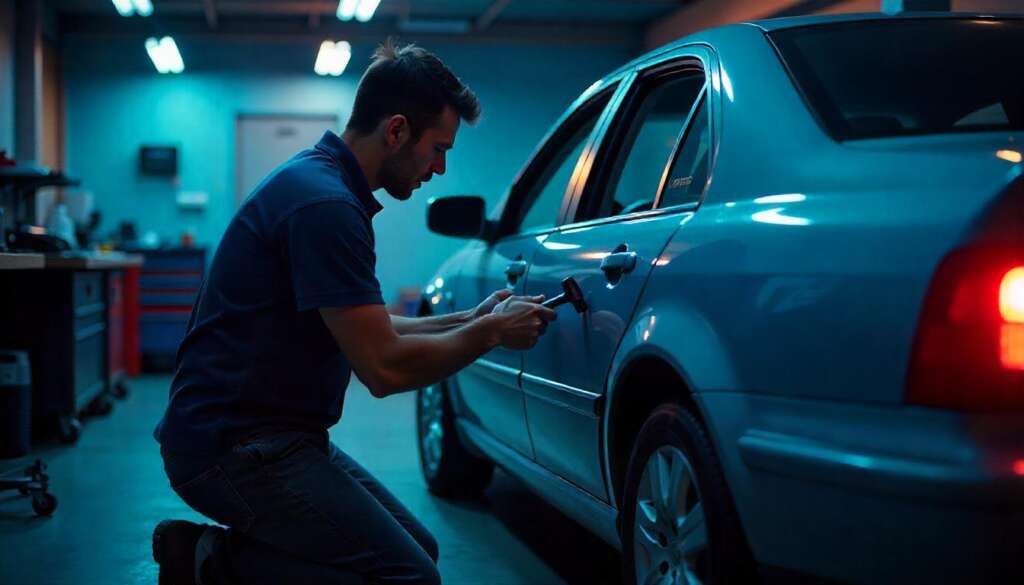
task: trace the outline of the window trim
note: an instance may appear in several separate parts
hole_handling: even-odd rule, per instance
[[[534,236],[556,231],[564,219],[568,206],[575,194],[579,183],[585,183],[590,173],[589,167],[580,177],[575,177],[584,158],[603,137],[604,122],[617,100],[623,85],[624,77],[618,77],[590,95],[583,94],[585,101],[573,107],[561,117],[541,143],[515,180],[509,192],[507,203],[502,211],[494,241],[500,241],[508,238]],[[571,136],[588,120],[585,116],[589,108],[599,108],[591,132],[583,141],[583,151],[576,161],[553,226],[520,231],[520,226],[533,201],[525,202],[530,190],[535,186],[538,175],[546,171],[554,156]],[[603,106],[597,105],[605,99]]]
[[[696,209],[705,198],[711,179],[717,144],[709,100],[709,126],[711,130],[711,158],[708,176],[698,201],[664,208],[657,207],[662,193],[664,180],[689,129],[696,108],[703,99],[710,99],[711,92],[712,60],[700,52],[706,45],[692,45],[683,48],[685,52],[659,57],[655,60],[636,67],[633,76],[623,82],[622,96],[602,133],[602,139],[592,167],[598,167],[597,171],[588,172],[587,180],[574,199],[573,204],[561,228],[574,228],[689,211]],[[607,177],[609,169],[602,168],[608,157],[621,148],[620,140],[630,129],[623,127],[626,122],[632,123],[644,85],[669,77],[684,75],[686,71],[698,71],[703,75],[704,81],[681,129],[671,156],[667,159],[656,197],[655,205],[652,209],[625,214],[602,217],[586,217],[580,220],[581,214],[594,213],[593,205],[602,203],[608,193],[597,193],[600,182]]]
[[[665,189],[669,174],[677,162],[683,148],[692,128],[696,113],[708,98],[708,85],[706,80],[688,115],[663,172],[652,209],[660,209],[663,200]],[[694,205],[702,201],[707,190],[711,175],[710,170],[711,161],[709,160],[708,176],[706,177],[700,193]],[[710,112],[707,112],[708,121],[709,141],[712,137],[711,133]],[[710,160],[712,149],[709,145],[708,153]],[[679,205],[691,205],[687,203]]]

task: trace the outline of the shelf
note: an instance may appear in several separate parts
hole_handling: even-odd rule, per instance
[[[36,189],[49,186],[76,186],[80,184],[80,180],[69,177],[62,172],[39,166],[0,166],[0,186],[13,186],[19,189]]]
[[[38,269],[44,268],[45,264],[44,256],[42,254],[24,253],[0,253],[0,270],[15,270]]]
[[[136,254],[127,254],[119,252],[91,253],[72,252],[64,254],[53,254],[45,256],[45,266],[49,269],[84,269],[88,270],[128,268],[141,266],[143,262],[143,256]]]

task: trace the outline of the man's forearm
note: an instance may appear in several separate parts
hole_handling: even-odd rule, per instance
[[[367,382],[376,396],[381,397],[421,387],[452,375],[498,345],[499,341],[494,325],[486,316],[441,333],[400,335],[381,360],[381,379]]]
[[[451,314],[414,318],[392,315],[391,320],[393,328],[399,336],[410,335],[421,335],[443,333],[461,326],[472,320],[471,311],[460,311]]]

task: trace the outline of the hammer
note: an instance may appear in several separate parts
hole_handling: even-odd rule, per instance
[[[578,313],[583,313],[588,307],[583,298],[582,292],[578,284],[573,277],[567,277],[561,281],[564,292],[543,302],[543,306],[550,308],[555,308],[563,304],[571,303]]]

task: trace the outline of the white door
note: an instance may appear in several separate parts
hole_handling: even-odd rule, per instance
[[[337,117],[333,115],[238,115],[236,126],[236,204],[241,204],[261,181],[275,168],[301,151],[315,146],[326,130],[337,131]]]

